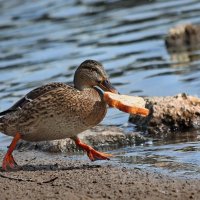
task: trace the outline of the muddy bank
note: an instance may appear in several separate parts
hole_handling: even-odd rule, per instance
[[[126,132],[122,129],[117,127],[107,126],[102,126],[100,125],[95,127],[80,134],[79,133],[79,138],[84,142],[88,144],[97,149],[102,149],[100,148],[107,149],[111,149],[129,145],[138,145],[146,141],[147,139],[138,132]],[[21,140],[18,144],[17,149],[22,150],[39,150],[51,152],[75,152],[80,150],[81,152],[81,149],[77,148],[77,147],[72,139],[66,138],[67,139],[50,141],[38,142],[29,142]]]
[[[67,158],[64,154],[60,155],[52,154],[51,155],[33,151],[28,151],[26,152],[15,152],[15,158],[20,165],[24,165],[21,170],[10,172],[4,172],[0,171],[0,188],[1,200],[10,199],[35,199],[69,199],[73,200],[78,199],[155,199],[153,200],[162,199],[198,199],[200,194],[199,183],[200,185],[200,180],[189,180],[161,175],[144,171],[113,166],[109,165],[109,161],[105,162],[100,162],[95,163]],[[2,160],[2,151],[0,154],[0,163]],[[81,159],[81,155],[77,157]]]

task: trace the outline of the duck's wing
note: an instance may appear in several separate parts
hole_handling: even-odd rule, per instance
[[[23,107],[26,103],[30,102],[35,99],[42,95],[43,95],[48,92],[54,90],[58,88],[61,88],[72,87],[64,83],[55,82],[57,83],[50,83],[42,86],[35,89],[34,89],[28,93],[13,105],[13,106],[6,110],[2,112],[0,112],[0,116],[6,115],[6,114],[17,110],[18,109]]]

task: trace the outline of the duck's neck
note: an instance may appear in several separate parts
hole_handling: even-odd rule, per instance
[[[81,91],[85,89],[86,87],[83,85],[78,81],[75,81],[74,79],[74,88],[76,88],[76,89]]]
[[[74,86],[76,89],[81,91],[85,89],[86,88],[91,87],[89,85],[85,80],[84,75],[83,77],[82,72],[81,74],[79,69],[77,70],[76,71],[74,75],[74,79],[73,83],[74,81]]]
[[[74,82],[74,88],[75,88],[80,91],[89,90],[94,90],[98,92],[100,96],[103,96],[103,94],[102,90],[95,86],[90,86],[82,81],[78,79],[78,81],[75,77]]]
[[[107,105],[105,101],[104,100],[102,91],[96,88],[87,88],[82,91],[81,92],[82,96],[83,94],[84,98],[86,98],[89,105],[87,106],[90,111],[87,113],[87,117],[84,117],[83,122],[85,119],[85,122],[83,123],[87,124],[88,127],[92,127],[96,125],[102,121],[105,116],[105,115],[107,111]]]
[[[103,99],[104,93],[99,87],[93,87],[93,89],[97,91],[100,97]]]

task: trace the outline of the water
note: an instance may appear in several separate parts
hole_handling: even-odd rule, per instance
[[[170,28],[177,24],[188,23],[200,23],[200,2],[197,0],[172,0],[166,1],[153,0],[149,1],[145,0],[119,1],[115,0],[105,1],[97,0],[99,1],[85,0],[80,1],[48,0],[40,0],[32,1],[18,0],[8,1],[0,0],[0,11],[1,15],[0,22],[0,110],[4,110],[10,106],[27,92],[37,86],[53,81],[62,81],[68,83],[72,82],[75,68],[83,61],[87,59],[94,59],[102,62],[111,78],[111,81],[118,89],[122,94],[157,96],[174,95],[178,93],[185,92],[194,95],[200,95],[200,50],[196,50],[189,52],[184,52],[184,62],[174,58],[176,56],[169,54],[165,47],[164,38]],[[128,115],[111,108],[103,123],[121,126],[126,125]],[[127,157],[131,151],[137,151],[139,155],[146,151],[144,147],[136,147],[127,150]],[[0,134],[0,139],[5,147],[8,144],[9,138]],[[182,144],[176,143],[177,148]],[[198,147],[198,143],[192,144]],[[190,143],[183,144],[190,146]],[[169,146],[169,150],[174,147]],[[197,162],[194,158],[193,163]],[[186,155],[181,154],[183,158]]]
[[[147,143],[140,146],[130,147],[126,147],[116,150],[112,152],[115,156],[114,160],[114,164],[119,164],[131,168],[147,169],[151,171],[167,174],[174,176],[196,178],[200,178],[200,148],[199,137],[200,131],[193,131],[191,132],[185,132],[181,137],[172,140],[164,141],[156,141],[152,143]]]

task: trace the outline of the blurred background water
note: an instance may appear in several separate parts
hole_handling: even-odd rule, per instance
[[[54,81],[60,81],[68,83],[72,83],[74,71],[81,62],[87,59],[94,59],[102,62],[110,77],[112,82],[118,89],[121,93],[125,94],[145,96],[159,96],[174,95],[178,93],[185,92],[194,95],[200,95],[200,51],[197,49],[193,51],[184,52],[184,60],[175,59],[176,56],[169,54],[165,46],[164,38],[171,27],[178,24],[191,23],[200,24],[200,1],[198,0],[127,0],[123,1],[115,0],[110,0],[106,1],[100,0],[92,1],[94,0],[36,0],[32,1],[24,0],[14,0],[10,1],[0,0],[0,111],[9,107],[17,100],[30,90],[42,84]],[[101,123],[111,125],[126,126],[129,115],[110,108],[105,120]],[[10,139],[0,134],[1,146],[7,145]]]

